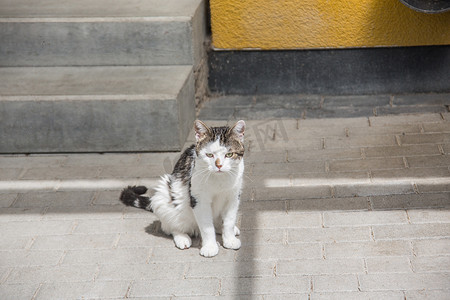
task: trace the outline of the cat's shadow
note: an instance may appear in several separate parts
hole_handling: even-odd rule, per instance
[[[173,240],[172,236],[165,234],[161,229],[161,223],[158,219],[145,228],[146,233],[156,237],[163,238],[169,240]],[[192,239],[192,243],[191,248],[195,248],[200,249],[201,247],[201,239],[198,237],[191,237]]]
[[[145,230],[146,233],[156,237],[163,238],[169,240],[173,240],[172,236],[165,234],[161,229],[161,223],[159,220],[155,220],[154,222],[146,227]],[[192,243],[191,248],[195,248],[200,249],[201,247],[201,238],[199,237],[191,237],[192,239]],[[216,238],[220,245],[222,245],[222,238],[221,234],[216,234]]]

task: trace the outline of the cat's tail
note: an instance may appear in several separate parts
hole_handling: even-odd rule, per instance
[[[147,192],[147,188],[144,186],[128,186],[128,187],[124,189],[121,193],[120,198],[121,202],[128,206],[132,206],[138,208],[149,210],[152,213],[151,202],[150,198],[146,196],[141,196]]]

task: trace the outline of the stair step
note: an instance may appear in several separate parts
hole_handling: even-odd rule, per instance
[[[101,66],[130,65],[196,65],[201,57],[205,31],[204,0],[134,0],[124,1],[102,0],[98,1],[86,0],[46,0],[37,2],[32,0],[0,0],[0,66],[83,66],[90,65]]]
[[[124,67],[99,66],[95,67],[0,67],[0,131],[2,135],[0,142],[0,153],[73,152],[160,151],[177,151],[181,149],[195,117],[194,82],[192,66],[130,66]]]

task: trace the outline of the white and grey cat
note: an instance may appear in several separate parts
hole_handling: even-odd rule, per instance
[[[155,194],[150,198],[144,195],[147,191],[147,187],[139,186],[125,188],[120,197],[121,201],[127,205],[145,209],[155,213],[161,221],[161,228],[164,233],[172,235],[176,246],[181,249],[188,249],[192,243],[191,236],[201,235],[202,243],[200,254],[206,257],[212,257],[218,254],[219,249],[216,239],[216,233],[222,233],[223,247],[238,250],[241,246],[241,241],[236,237],[240,232],[236,225],[236,221],[243,179],[244,165],[244,140],[245,122],[241,120],[232,127],[209,127],[197,119],[194,124],[196,143],[185,150],[177,162],[172,173],[164,175],[155,189]]]

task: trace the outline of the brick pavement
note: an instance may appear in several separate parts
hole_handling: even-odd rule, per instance
[[[178,153],[106,154],[0,155],[0,299],[209,299],[213,296],[232,299],[450,299],[450,112],[332,119],[292,119],[247,121],[246,178],[239,218],[243,246],[238,252],[221,248],[218,256],[208,259],[199,256],[199,239],[195,240],[192,249],[182,251],[175,248],[171,239],[161,234],[157,218],[150,213],[124,206],[118,202],[119,189],[128,184],[143,183],[153,187],[159,175],[171,169]]]

